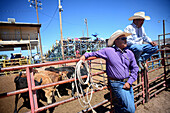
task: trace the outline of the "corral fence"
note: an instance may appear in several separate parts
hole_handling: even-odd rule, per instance
[[[135,101],[135,105],[138,105],[149,101],[149,99],[156,95],[158,93],[167,88],[167,79],[169,79],[169,67],[168,69],[169,63],[168,61],[170,57],[166,54],[166,53],[170,51],[170,49],[161,49],[163,50],[159,50],[156,52],[160,55],[157,57],[152,58],[151,60],[146,62],[148,66],[148,69],[144,68],[144,70],[140,70],[137,81],[133,84],[134,95]],[[37,86],[35,86],[33,74],[33,68],[43,67],[45,66],[60,65],[71,63],[75,63],[79,61],[79,59],[73,59],[69,60],[66,60],[50,62],[42,63],[41,64],[27,65],[13,67],[1,68],[0,72],[10,71],[22,69],[26,69],[27,80],[28,84],[28,88],[23,89],[10,92],[5,92],[0,94],[0,99],[4,98],[29,91],[29,95],[30,101],[31,111],[29,111],[33,113],[35,112],[39,112],[54,107],[76,100],[79,97],[72,97],[65,100],[59,101],[46,106],[40,107],[38,107],[37,101],[37,97],[35,91],[35,90],[42,89],[42,88],[54,86],[67,83],[74,81],[74,78],[72,79],[65,80],[49,84]],[[106,74],[105,73],[104,69],[92,67],[90,65],[91,70],[95,70],[97,71],[94,73],[90,72],[91,76],[97,76],[102,74]],[[94,60],[98,59],[99,58],[91,57],[87,60],[89,61],[89,65],[95,64],[102,65],[106,65],[103,63],[99,63]],[[110,98],[105,100],[91,107],[96,108],[108,102],[110,102]],[[103,89],[98,90],[94,90],[93,93],[104,90],[104,89],[108,89],[107,85],[102,88]],[[87,113],[87,110],[91,110],[91,108],[82,111]],[[81,77],[83,78],[87,78],[87,75],[83,76]],[[86,92],[85,96],[90,94],[91,93]],[[155,71],[159,71],[159,73],[157,72]],[[99,67],[101,66],[96,66]],[[150,74],[153,73],[155,74]],[[155,76],[150,76],[153,75]]]

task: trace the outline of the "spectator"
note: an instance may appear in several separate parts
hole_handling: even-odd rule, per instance
[[[34,57],[34,62],[35,64],[40,63],[40,58],[38,52]]]
[[[14,59],[15,58],[12,52],[11,55],[10,59]]]
[[[80,53],[78,49],[76,52],[76,58],[80,58],[81,54],[80,56]]]

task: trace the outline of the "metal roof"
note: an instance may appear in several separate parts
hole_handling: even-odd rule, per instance
[[[91,39],[91,37],[81,37],[78,39],[85,40]]]

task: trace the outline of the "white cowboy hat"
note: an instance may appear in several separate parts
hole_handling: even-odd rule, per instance
[[[131,35],[131,33],[127,33],[122,31],[123,30],[118,30],[112,34],[108,41],[108,47],[112,47],[114,43],[114,42],[119,36],[124,35],[125,35],[126,38],[127,36]]]
[[[150,20],[150,17],[149,16],[145,16],[145,12],[138,12],[134,14],[135,15],[131,17],[127,20],[131,20],[129,21],[136,19],[141,19]]]

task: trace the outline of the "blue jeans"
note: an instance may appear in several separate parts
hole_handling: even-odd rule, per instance
[[[139,61],[143,62],[147,60],[149,58],[150,58],[151,55],[155,53],[158,49],[158,46],[153,46],[150,44],[143,44],[141,45],[137,44],[133,44],[133,45],[126,47],[129,49],[134,53],[137,63]]]
[[[125,82],[118,81],[108,80],[109,85],[111,86],[112,94],[113,102],[112,102],[114,106],[114,109],[115,113],[135,113],[135,109],[134,98],[133,89],[134,88],[130,87],[130,90],[127,90],[123,89],[123,84],[124,86]]]

